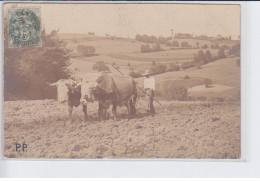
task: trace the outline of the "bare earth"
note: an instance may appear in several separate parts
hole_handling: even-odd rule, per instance
[[[121,121],[115,121],[111,118],[108,120],[99,121],[97,118],[97,104],[90,104],[87,109],[90,116],[89,121],[84,122],[83,117],[82,106],[74,109],[72,123],[68,119],[67,106],[54,100],[41,100],[37,101],[21,101],[5,102],[4,117],[4,156],[10,158],[208,158],[235,159],[240,158],[240,105],[236,103],[183,102],[162,102],[166,107],[162,107],[155,103],[157,113],[154,117],[145,114],[143,107],[143,101],[139,99],[138,106],[138,113],[136,118],[128,120],[126,114],[126,108],[118,108],[118,113],[121,117]],[[15,152],[15,143],[26,143],[28,147],[26,152]]]

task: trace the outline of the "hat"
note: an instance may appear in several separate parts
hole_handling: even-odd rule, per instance
[[[142,75],[146,76],[147,75],[151,75],[153,73],[148,69],[146,70],[145,71]]]

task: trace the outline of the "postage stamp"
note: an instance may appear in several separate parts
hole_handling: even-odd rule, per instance
[[[9,32],[8,47],[10,48],[25,47],[33,47],[31,46],[41,47],[42,43],[41,36],[41,31],[40,12],[40,8],[23,8],[15,9],[17,8],[13,9],[9,9],[8,12],[9,22],[8,20]]]

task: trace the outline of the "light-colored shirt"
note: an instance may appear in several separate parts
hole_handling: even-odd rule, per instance
[[[68,92],[69,92],[68,88],[65,83],[65,80],[61,79],[63,80],[59,80],[57,86],[58,101],[62,103],[66,101],[68,101]]]
[[[144,89],[151,88],[149,89],[155,90],[155,78],[152,76],[148,77],[149,78],[145,77],[144,80]]]

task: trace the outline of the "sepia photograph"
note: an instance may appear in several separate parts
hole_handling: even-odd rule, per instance
[[[3,157],[21,159],[232,159],[241,160],[241,73],[240,64],[241,12],[239,4],[215,4],[117,3],[4,3],[3,8],[3,90]]]

